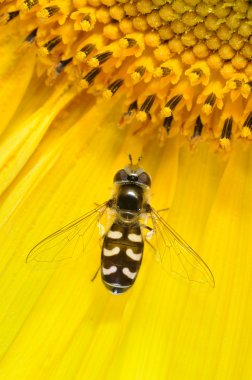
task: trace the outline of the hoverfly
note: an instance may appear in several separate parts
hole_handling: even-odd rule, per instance
[[[106,288],[114,294],[123,293],[133,285],[137,277],[141,265],[145,239],[160,256],[160,261],[164,268],[192,281],[207,283],[214,288],[214,278],[212,272],[203,260],[173,229],[149,203],[149,193],[151,186],[151,176],[139,166],[140,158],[137,164],[133,164],[131,155],[129,155],[130,162],[128,166],[118,171],[114,177],[114,192],[112,198],[42,240],[30,251],[26,259],[27,262],[34,261],[42,262],[47,261],[60,261],[69,257],[70,243],[82,238],[84,251],[94,228],[101,225],[100,220],[106,212],[113,216],[110,225],[102,235],[101,264],[94,278],[100,269],[102,280]],[[153,236],[156,240],[154,248],[152,242]]]

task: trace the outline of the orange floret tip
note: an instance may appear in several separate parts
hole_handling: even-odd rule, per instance
[[[225,139],[231,141],[230,137],[225,134],[220,138],[221,123],[212,121],[233,118],[235,129],[232,139],[247,138],[251,132],[251,127],[243,123],[251,102],[252,65],[251,60],[252,5],[249,0],[233,1],[228,3],[218,0],[178,0],[174,1],[158,0],[141,0],[137,1],[123,0],[74,0],[70,1],[24,0],[7,0],[2,2],[1,23],[12,23],[22,31],[22,53],[31,46],[37,53],[36,72],[48,78],[51,85],[63,81],[68,82],[70,88],[83,89],[97,97],[111,98],[120,94],[126,94],[122,120],[134,124],[134,119],[144,124],[144,128],[138,127],[140,132],[156,131],[162,138],[180,133],[186,136],[201,136],[201,130],[205,139],[215,139],[219,145],[225,145]],[[136,106],[132,111],[127,109],[129,99]],[[152,97],[156,93],[155,103]],[[150,123],[153,128],[146,128]],[[240,113],[237,107],[243,108]],[[26,29],[27,38],[23,33]]]

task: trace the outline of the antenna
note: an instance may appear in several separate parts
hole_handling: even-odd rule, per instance
[[[131,166],[139,166],[139,165],[143,158],[142,155],[138,157],[138,160],[136,165],[133,164],[133,161],[132,156],[130,153],[128,156],[130,163]]]
[[[139,165],[143,158],[142,154],[141,156],[138,157],[138,163],[137,164]]]
[[[132,165],[133,165],[132,156],[131,154],[128,155],[130,163]]]

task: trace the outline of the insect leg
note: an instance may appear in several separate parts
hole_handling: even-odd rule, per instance
[[[145,237],[145,242],[152,248],[155,253],[156,251],[156,250],[153,245],[152,245],[147,237]]]
[[[144,224],[140,224],[140,227],[142,227],[150,231],[154,231],[152,228]]]
[[[170,210],[170,208],[168,207],[166,208],[159,209],[157,210],[158,214],[160,212],[165,212]]]
[[[149,240],[150,240],[152,236],[155,232],[156,231],[152,228],[144,224],[141,224],[140,227],[147,229],[149,231],[146,235],[145,237],[145,241],[151,246],[154,251],[156,251],[154,247],[150,242]]]
[[[100,265],[92,278],[91,277],[91,282],[93,282],[96,278],[101,268],[101,267]]]

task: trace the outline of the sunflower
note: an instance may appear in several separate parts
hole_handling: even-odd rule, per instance
[[[17,0],[1,1],[0,16],[1,82],[0,176],[1,198],[0,221],[1,260],[0,313],[1,322],[0,379],[81,379],[152,379],[197,380],[250,378],[251,292],[252,265],[250,252],[252,247],[251,228],[252,153],[250,144],[252,123],[251,62],[252,7],[250,1],[186,0],[119,0]],[[99,241],[93,238],[86,256],[56,268],[49,264],[36,267],[25,264],[27,253],[41,239],[109,198],[113,175],[120,168],[126,166],[129,152],[135,158],[143,155],[143,166],[153,179],[152,204],[156,209],[169,208],[164,217],[208,263],[216,280],[215,288],[181,280],[168,275],[156,261],[151,248],[146,247],[140,274],[132,289],[123,295],[115,296],[106,291],[100,280],[90,281],[99,266]]]

